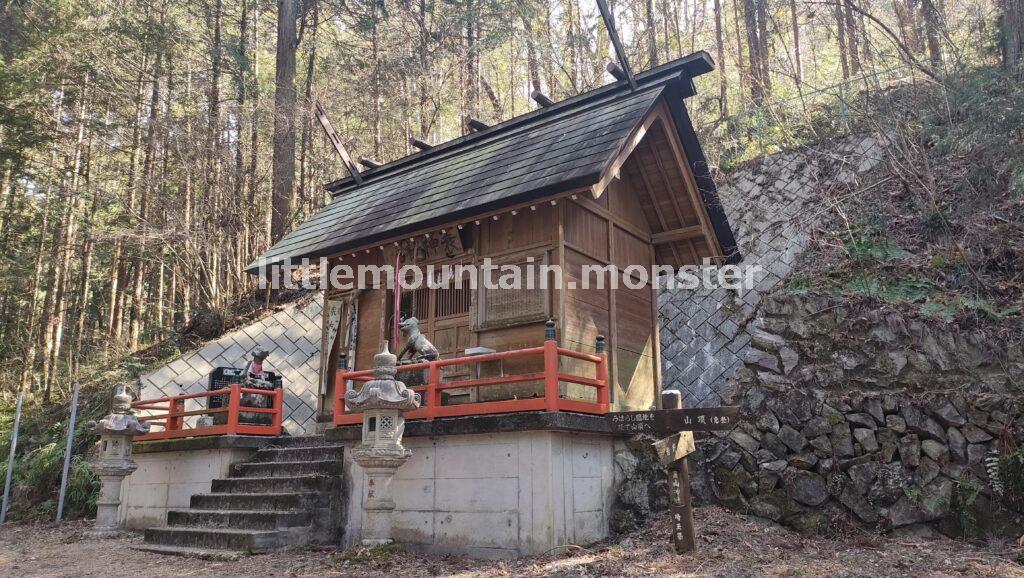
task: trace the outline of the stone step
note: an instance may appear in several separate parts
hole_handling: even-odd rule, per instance
[[[211,493],[280,493],[303,492],[331,492],[338,480],[337,476],[309,475],[300,475],[291,477],[253,477],[218,479],[213,480],[211,486]]]
[[[190,502],[191,509],[214,510],[272,511],[291,510],[309,510],[315,508],[321,500],[317,493],[307,492],[290,492],[286,493],[220,493],[198,494],[192,496]]]
[[[223,550],[248,553],[269,551],[279,549],[306,545],[310,542],[311,528],[301,527],[273,530],[256,530],[215,528],[164,527],[146,529],[144,535],[146,544],[180,547],[195,548],[207,550]]]
[[[301,526],[309,526],[312,522],[311,512],[295,511],[256,510],[251,511],[237,510],[190,510],[169,510],[167,519],[169,527],[210,528],[222,528],[256,530],[273,530]]]
[[[312,435],[308,436],[281,436],[274,438],[271,447],[320,447],[333,444],[327,441],[323,435]]]
[[[253,461],[258,462],[278,462],[311,461],[330,459],[342,459],[344,446],[340,444],[326,444],[321,446],[299,447],[270,447],[258,449]]]
[[[342,473],[343,462],[339,460],[319,460],[315,461],[273,462],[252,462],[231,464],[230,476],[243,478],[258,477],[294,477],[298,475],[314,474],[329,475],[338,475]]]
[[[213,561],[227,562],[236,561],[248,554],[246,552],[216,549],[209,549],[190,547],[172,546],[143,543],[130,546],[134,550],[145,552],[194,558]]]

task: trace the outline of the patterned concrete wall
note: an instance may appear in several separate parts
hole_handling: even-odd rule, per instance
[[[664,388],[682,390],[687,407],[717,406],[727,381],[741,364],[750,340],[750,321],[754,319],[762,296],[779,286],[792,270],[798,257],[807,247],[811,239],[810,233],[830,211],[828,200],[857,183],[860,174],[872,169],[882,160],[883,143],[875,137],[861,136],[765,157],[752,162],[718,180],[720,198],[736,237],[743,258],[740,266],[759,265],[762,269],[752,290],[737,294],[723,289],[663,290],[659,296]]]
[[[315,433],[321,335],[322,293],[314,297],[302,299],[278,312],[205,344],[201,348],[183,355],[174,361],[140,377],[141,399],[200,392],[207,390],[208,376],[216,366],[243,368],[256,348],[266,348],[270,353],[265,368],[282,374],[285,392],[283,425],[290,434]],[[200,404],[195,400],[189,400],[186,410],[197,409]]]

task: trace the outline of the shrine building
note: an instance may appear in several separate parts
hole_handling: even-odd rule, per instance
[[[562,279],[545,287],[425,286],[406,290],[384,280],[357,289],[324,288],[317,417],[325,443],[347,451],[360,441],[362,416],[346,407],[344,394],[370,380],[373,360],[386,342],[395,354],[407,346],[406,336],[396,334],[401,320],[411,320],[437,356],[416,356],[398,368],[398,378],[420,395],[421,407],[406,414],[404,445],[414,452],[393,480],[395,538],[408,548],[486,557],[511,557],[541,553],[563,544],[583,544],[608,537],[617,480],[613,457],[622,440],[611,434],[604,414],[658,407],[661,388],[658,295],[651,278],[582,290],[585,267],[645,268],[734,262],[737,250],[684,101],[695,94],[693,79],[714,69],[709,55],[701,51],[636,75],[634,87],[625,79],[557,103],[537,95],[538,109],[492,126],[471,120],[471,133],[436,146],[418,142],[419,152],[383,165],[366,161],[363,169],[326,185],[333,199],[252,263],[247,271],[259,275],[285,263],[324,259],[327,266],[396,266],[428,275],[445,265],[559,267]],[[153,433],[136,442],[141,469],[126,480],[129,526],[144,508],[132,509],[131,487],[161,460],[206,460],[184,490],[169,476],[167,493],[251,494],[262,490],[258,484],[232,484],[216,478],[246,470],[259,471],[258,479],[303,475],[305,466],[287,469],[229,463],[278,451],[270,462],[291,463],[296,442],[273,442],[288,414],[278,394],[269,425],[241,426],[233,401],[225,425],[192,426],[187,411],[154,423]],[[333,510],[307,523],[314,528],[331,528],[331,541],[358,544],[367,490],[361,469],[345,456],[326,490],[340,498]],[[147,528],[179,506],[166,499],[133,525]],[[147,543],[172,544],[173,524],[147,533]],[[154,411],[161,400],[143,400],[137,408]],[[274,495],[299,491],[284,483],[275,486]],[[259,541],[243,542],[237,549],[260,550]],[[200,548],[205,542],[198,537],[181,542]],[[216,500],[192,497],[189,507]],[[194,441],[220,435],[222,441]]]

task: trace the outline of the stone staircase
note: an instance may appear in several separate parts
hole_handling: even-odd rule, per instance
[[[229,478],[212,480],[211,493],[192,495],[189,509],[168,511],[167,527],[146,529],[144,542],[137,549],[153,552],[229,560],[248,554],[303,546],[315,543],[339,543],[342,523],[341,482],[343,447],[339,444],[329,444],[321,436],[279,437],[271,446],[258,450],[251,461],[232,465]]]

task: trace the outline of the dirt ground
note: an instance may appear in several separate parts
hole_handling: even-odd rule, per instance
[[[119,540],[83,540],[88,523],[74,522],[58,527],[51,525],[13,525],[0,528],[0,575],[15,577],[60,576],[135,576],[179,578],[199,576],[264,577],[273,576],[460,576],[826,576],[961,576],[1024,577],[1024,549],[1014,542],[978,547],[933,535],[909,534],[881,537],[854,530],[840,538],[805,536],[761,519],[736,514],[716,507],[697,508],[699,551],[693,555],[678,556],[670,552],[667,541],[668,523],[664,517],[623,539],[586,548],[573,547],[538,558],[512,561],[480,561],[451,556],[431,557],[392,552],[314,548],[296,552],[251,556],[231,563],[171,557],[131,550],[131,545],[142,541],[139,534],[127,534]]]

